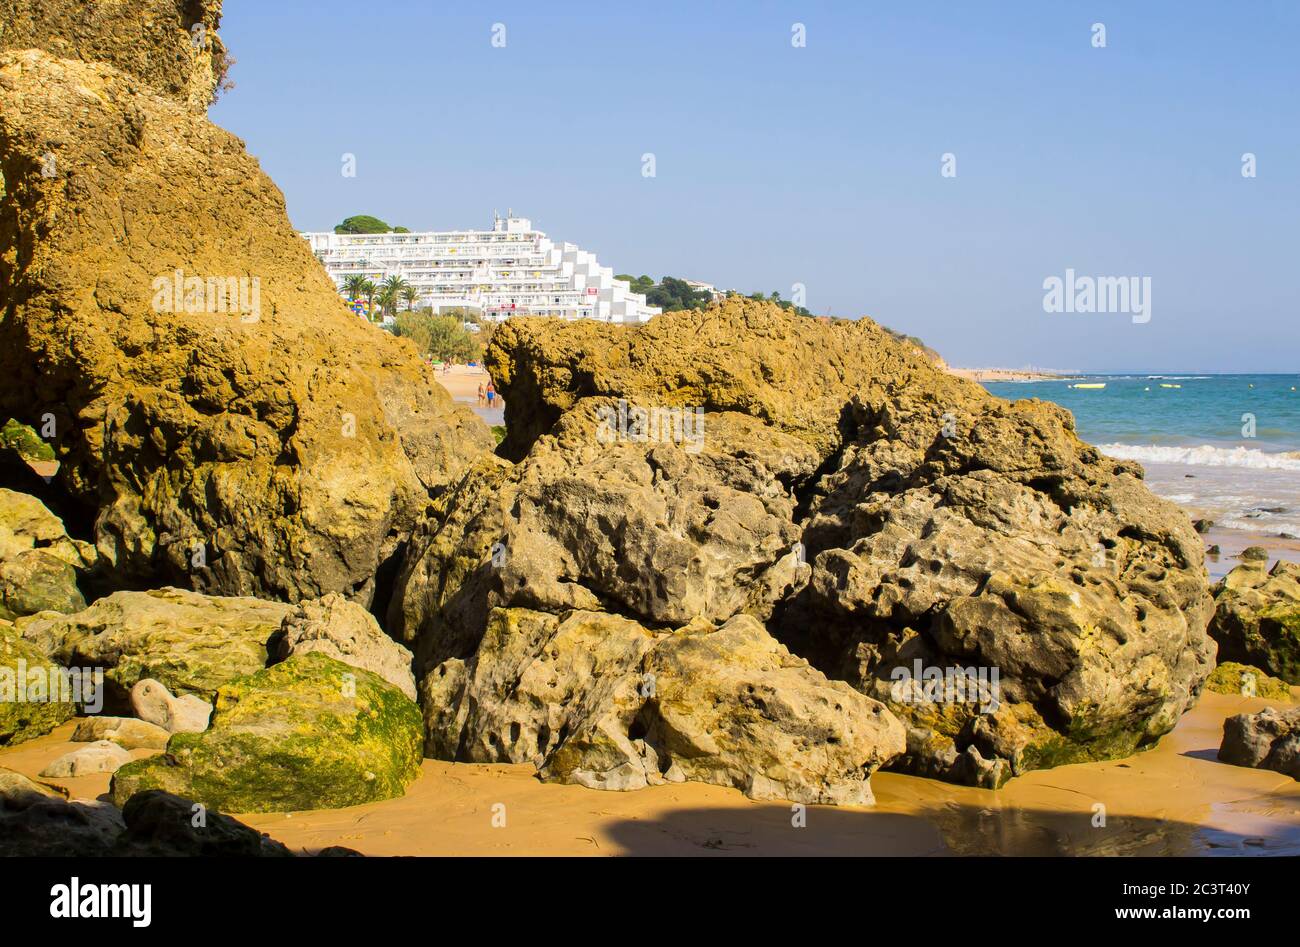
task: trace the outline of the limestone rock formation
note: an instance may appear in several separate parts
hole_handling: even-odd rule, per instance
[[[11,770],[0,768],[0,836],[3,855],[25,857],[98,857],[107,855],[125,827],[122,818],[115,806],[105,802],[69,801],[65,792],[55,787],[40,783]]]
[[[1300,565],[1280,560],[1269,571],[1266,559],[1249,561],[1233,569],[1215,588],[1216,609],[1208,631],[1218,643],[1220,659],[1253,665],[1294,685],[1300,683]]]
[[[66,672],[37,647],[21,638],[13,628],[0,624],[0,746],[13,745],[46,734],[76,714],[78,705],[70,698],[76,696]]]
[[[210,703],[192,694],[176,697],[163,684],[151,678],[138,680],[131,689],[130,696],[132,709],[140,719],[169,733],[201,733],[207,730],[213,709]]]
[[[192,694],[210,701],[221,684],[265,667],[268,641],[294,607],[249,597],[217,597],[174,588],[165,588],[146,592],[118,592],[101,599],[83,611],[68,616],[37,615],[19,621],[23,635],[66,666],[95,666],[105,668],[106,699],[116,706],[125,707],[129,691],[140,679],[153,678],[178,695]]]
[[[410,651],[384,634],[374,617],[364,608],[336,593],[332,593],[317,600],[300,603],[295,612],[284,619],[279,634],[273,638],[270,647],[276,660],[284,660],[294,655],[318,651],[352,666],[369,670],[396,686],[412,701],[416,700],[416,686],[412,668],[413,657]]]
[[[1235,715],[1224,722],[1224,735],[1218,756],[1220,760],[1234,765],[1270,769],[1300,780],[1300,708],[1285,709],[1267,708],[1259,713]]]
[[[1288,701],[1292,699],[1291,687],[1284,681],[1266,674],[1257,668],[1229,661],[1217,665],[1205,684],[1205,689],[1213,692],[1235,696],[1261,697],[1266,699]]]
[[[106,801],[68,800],[66,792],[0,767],[0,855],[15,857],[45,857],[168,856],[283,857],[291,855],[286,847],[229,817],[209,810],[197,825],[193,801],[155,790],[139,793],[126,802],[121,811]]]
[[[137,718],[121,717],[91,716],[79,722],[72,737],[73,742],[110,741],[125,749],[164,749],[171,732],[160,726]]]
[[[753,798],[864,805],[873,801],[868,781],[872,771],[904,749],[903,728],[881,704],[824,677],[773,640],[754,618],[741,614],[718,628],[702,620],[682,629],[654,632],[626,618],[600,612],[572,611],[560,616],[521,608],[493,610],[477,653],[466,662],[453,657],[432,670],[421,683],[430,755],[463,761],[534,763],[544,778],[602,789],[627,790],[687,779],[738,788]]]
[[[138,4],[96,4],[114,9],[74,29],[75,5],[17,0],[18,26],[8,26],[0,73],[0,410],[28,424],[53,417],[61,486],[96,516],[96,542],[119,586],[172,584],[209,592],[297,600],[336,591],[369,605],[381,569],[428,506],[493,440],[486,425],[443,392],[409,343],[362,322],[342,305],[334,286],[286,218],[283,197],[237,140],[185,104],[205,92],[207,68],[189,51],[174,46],[192,19],[213,20],[216,3],[187,3],[178,24],[175,4],[150,0],[169,16],[150,21]]]
[[[616,409],[608,399],[589,399],[576,408],[535,445],[525,462],[514,466],[496,460],[476,468],[412,539],[389,615],[389,629],[417,646],[426,666],[473,652],[491,606],[516,606],[558,613],[568,609],[617,611],[653,625],[684,625],[697,617],[720,622],[742,611],[766,619],[775,603],[807,570],[796,551],[795,501],[786,484],[813,471],[817,457],[805,443],[736,413],[709,415],[708,435],[697,452],[688,445],[622,439],[602,443],[601,411]]]
[[[192,110],[204,112],[225,76],[229,57],[217,32],[221,17],[221,0],[139,0],[84,3],[77,0],[0,0],[0,52],[40,48],[63,58],[106,63],[145,82],[159,92],[188,105]]]
[[[69,752],[52,761],[41,771],[40,776],[47,778],[66,778],[105,773],[113,773],[132,758],[129,752],[117,744],[107,740],[101,740]]]
[[[486,360],[507,404],[506,461],[482,462],[413,535],[389,616],[389,628],[413,644],[422,668],[484,672],[483,660],[518,661],[483,649],[492,608],[525,608],[560,617],[569,609],[608,612],[656,631],[747,615],[825,674],[887,704],[907,725],[907,752],[894,764],[914,772],[993,787],[1027,769],[1126,755],[1166,733],[1193,701],[1213,666],[1214,643],[1204,634],[1210,607],[1201,543],[1184,513],[1146,490],[1139,465],[1110,460],[1077,438],[1067,411],[1037,401],[1005,402],[944,372],[870,321],[823,323],[735,297],[704,312],[668,313],[638,328],[514,319],[495,332]],[[423,690],[426,716],[436,723],[455,702],[455,684]],[[684,437],[683,419],[703,412],[702,438]],[[965,686],[910,689],[934,673]]]
[[[309,652],[220,687],[210,729],[203,733],[180,733],[173,735],[164,754],[127,764],[116,772],[111,789],[113,800],[120,805],[145,789],[163,789],[224,812],[254,812],[336,808],[400,796],[419,771],[422,730],[419,709],[394,687],[373,673],[348,666],[321,653]]]
[[[85,600],[78,583],[95,568],[97,554],[92,546],[69,537],[61,521],[35,497],[0,488],[0,618],[11,619],[43,611],[74,612],[85,608]]]
[[[282,844],[226,815],[213,811],[204,812],[202,821],[195,824],[195,801],[158,790],[147,790],[130,797],[121,808],[126,830],[115,840],[111,854],[115,856],[182,857],[291,857],[292,853]]]

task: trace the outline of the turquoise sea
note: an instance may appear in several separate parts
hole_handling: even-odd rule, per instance
[[[992,393],[1008,399],[1037,398],[1058,403],[1073,412],[1080,436],[1112,456],[1142,462],[1152,489],[1198,514],[1210,516],[1222,527],[1286,537],[1300,537],[1300,374],[1230,375],[1163,374],[1096,375],[1065,380],[985,384]],[[1106,385],[1102,389],[1070,387],[1080,383]]]

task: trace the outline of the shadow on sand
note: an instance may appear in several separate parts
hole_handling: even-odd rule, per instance
[[[805,827],[794,828],[791,807],[765,804],[746,812],[733,809],[686,809],[651,818],[620,821],[607,830],[632,855],[673,855],[704,854],[768,856],[851,855],[1164,856],[1196,855],[1223,856],[1300,855],[1300,825],[1272,826],[1270,835],[1247,836],[1183,822],[1119,815],[1107,817],[1105,826],[1094,826],[1093,812],[1069,812],[1014,808],[992,809],[949,803],[914,814],[808,806]]]

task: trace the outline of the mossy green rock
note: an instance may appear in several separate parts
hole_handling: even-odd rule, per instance
[[[422,718],[416,704],[376,674],[346,665],[319,652],[309,652],[220,687],[210,729],[202,734],[175,733],[164,754],[125,765],[114,775],[112,797],[118,806],[143,789],[163,789],[194,800],[219,811],[242,813],[338,808],[400,796],[418,774],[422,752]]]
[[[11,627],[0,626],[0,746],[13,745],[46,734],[74,715],[77,709],[71,701],[58,699],[61,694],[51,693],[50,682],[63,679],[64,672],[41,651],[17,635]]]
[[[1300,684],[1300,565],[1279,560],[1270,571],[1263,562],[1249,562],[1233,569],[1216,588],[1216,611],[1209,627],[1209,634],[1219,643],[1219,660],[1254,666],[1293,685]]]
[[[176,695],[193,694],[211,702],[219,686],[263,668],[267,662],[267,641],[294,610],[290,605],[248,597],[211,596],[173,587],[140,592],[120,591],[101,599],[86,609],[70,615],[28,617],[18,622],[24,637],[45,649],[51,656],[69,666],[103,666],[111,701],[121,705],[132,687],[143,678],[157,679]]]
[[[1280,700],[1292,700],[1291,687],[1284,681],[1268,675],[1257,668],[1235,662],[1226,662],[1218,665],[1205,684],[1206,689],[1217,693],[1236,696],[1254,696],[1267,699]]]

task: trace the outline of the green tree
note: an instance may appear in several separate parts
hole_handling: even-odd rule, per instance
[[[396,315],[397,306],[409,284],[405,279],[395,274],[384,279],[380,285],[379,299],[384,313],[388,315]]]
[[[626,281],[630,284],[631,291],[636,293],[647,294],[654,288],[655,284],[653,279],[646,275],[635,277],[629,274],[616,275],[615,279]]]
[[[369,279],[365,279],[360,287],[361,295],[366,301],[368,318],[373,319],[373,306],[376,295],[378,291],[378,287]]]
[[[408,284],[401,290],[401,299],[407,303],[407,311],[413,310],[420,296],[419,291],[414,287]]]
[[[696,290],[683,280],[665,275],[658,285],[654,286],[646,294],[647,304],[660,307],[666,312],[693,309],[699,310],[705,308],[711,300],[711,294],[705,290]]]
[[[398,315],[393,330],[396,335],[411,339],[421,351],[436,360],[463,363],[478,359],[480,352],[480,343],[463,325],[457,317],[450,315],[436,315],[427,310],[407,311]]]
[[[358,215],[347,218],[333,229],[336,234],[376,234],[394,232],[393,228],[385,222],[371,215]]]
[[[343,284],[343,288],[348,298],[353,300],[363,298],[366,285],[368,281],[364,275],[357,274],[345,277]]]

